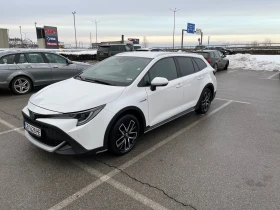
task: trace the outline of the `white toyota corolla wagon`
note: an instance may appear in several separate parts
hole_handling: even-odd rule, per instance
[[[93,154],[108,150],[117,155],[127,154],[135,145],[137,140],[140,135],[181,116],[192,111],[204,114],[208,111],[217,89],[217,84],[213,69],[203,57],[195,54],[156,52],[128,52],[111,57],[91,67],[73,78],[49,86],[32,95],[27,105],[23,110],[25,134],[28,140],[40,148],[47,151],[62,154]]]

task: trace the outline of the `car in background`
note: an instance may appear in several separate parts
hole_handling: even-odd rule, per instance
[[[47,85],[63,80],[70,78],[78,74],[89,67],[90,65],[85,63],[77,62],[72,61],[60,55],[54,53],[43,51],[5,51],[0,53],[0,88],[9,89],[13,91],[16,94],[20,95],[28,93],[34,87],[39,86],[43,86]]]
[[[204,45],[198,45],[193,49],[196,50],[202,50],[206,48]]]
[[[234,51],[232,50],[221,47],[206,47],[203,49],[210,50],[217,50],[221,52],[222,54],[227,55],[233,55],[234,53]]]
[[[135,44],[134,46],[133,44],[134,51],[139,50],[137,49],[141,49],[141,45],[139,45]]]
[[[217,83],[213,68],[198,54],[158,52],[128,52],[111,57],[91,67],[87,70],[73,78],[51,85],[30,97],[29,102],[22,112],[24,120],[25,136],[32,143],[45,151],[62,154],[95,154],[108,150],[117,155],[124,155],[133,149],[141,134],[148,132],[164,124],[193,111],[203,114],[207,113],[215,96],[217,89]],[[72,94],[64,95],[69,92]]]
[[[165,52],[161,49],[157,48],[140,48],[142,49],[138,49],[135,51],[149,52]]]
[[[103,45],[100,45],[97,51],[96,59],[99,61],[103,60],[109,57],[116,55],[116,54],[126,52],[133,51],[133,47],[132,45],[122,44],[107,44]]]
[[[196,53],[203,56],[207,61],[215,70],[217,72],[219,70],[227,70],[229,65],[229,61],[226,57],[226,55],[225,55],[220,52],[216,50],[204,50],[202,51],[195,51],[192,53]]]

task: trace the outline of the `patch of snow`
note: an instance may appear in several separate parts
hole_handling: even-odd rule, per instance
[[[230,64],[229,68],[237,69],[252,70],[256,70],[275,71],[280,71],[280,55],[259,55],[241,54],[238,54],[234,55],[228,55],[227,57],[229,60]]]

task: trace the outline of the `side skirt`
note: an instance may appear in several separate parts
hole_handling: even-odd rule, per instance
[[[185,115],[191,112],[195,111],[195,109],[193,108],[191,108],[178,114],[173,116],[173,117],[167,119],[163,121],[152,126],[147,126],[144,132],[145,133],[146,133],[152,130],[165,124],[176,119]]]

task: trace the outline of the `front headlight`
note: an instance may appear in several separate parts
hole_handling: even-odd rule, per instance
[[[67,113],[60,115],[56,115],[52,117],[54,118],[73,118],[78,120],[77,125],[78,126],[83,125],[87,123],[95,117],[106,105],[104,105],[88,110],[79,112],[71,113]]]

